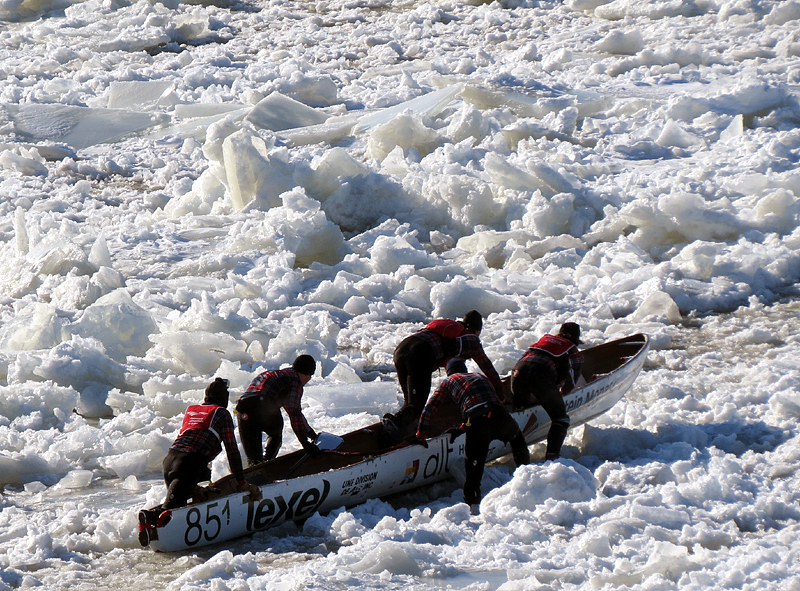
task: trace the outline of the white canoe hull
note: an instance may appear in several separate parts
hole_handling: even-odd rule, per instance
[[[317,512],[325,513],[337,508],[353,506],[374,498],[384,497],[431,484],[449,478],[456,467],[463,469],[465,435],[461,435],[452,444],[447,433],[428,440],[428,448],[418,445],[402,446],[344,467],[276,481],[261,486],[262,499],[254,502],[244,493],[229,494],[213,500],[172,510],[172,520],[152,533],[149,545],[153,550],[168,552],[191,549],[240,537],[289,521],[305,519]],[[622,363],[612,371],[600,374],[590,383],[570,393],[565,399],[572,426],[580,425],[605,412],[618,402],[630,387],[644,364],[649,344],[646,335],[636,335],[600,346],[609,346],[623,341],[632,355],[622,355],[615,351]],[[549,418],[540,405],[512,412],[529,444],[545,439],[550,426]],[[490,447],[487,461],[510,454],[510,447],[495,440]]]

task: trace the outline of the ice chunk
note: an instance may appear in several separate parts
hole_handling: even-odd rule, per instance
[[[763,113],[789,104],[792,100],[789,89],[784,85],[775,85],[760,81],[745,80],[731,88],[721,90],[716,94],[710,97],[679,96],[671,100],[665,111],[666,116],[673,119],[685,121],[691,121],[709,111],[713,111],[733,115],[739,114],[748,115]]]
[[[120,109],[101,109],[58,104],[4,105],[17,134],[21,137],[33,140],[49,140],[66,143],[77,150],[101,143],[112,142],[132,133],[139,132],[154,126],[166,123],[169,119],[167,115],[137,112]]]
[[[344,383],[361,383],[361,379],[355,371],[347,365],[342,363],[337,363],[333,370],[326,376],[327,379]]]
[[[74,470],[67,473],[56,485],[58,488],[79,489],[88,487],[93,478],[93,472],[89,470]]]
[[[489,175],[492,180],[501,187],[522,191],[532,191],[542,187],[544,183],[539,178],[508,163],[506,159],[495,152],[489,152],[486,156],[484,165],[484,169]],[[544,185],[549,189],[549,185]]]
[[[413,265],[417,269],[435,266],[436,258],[428,253],[418,244],[413,244],[403,236],[378,236],[370,252],[374,273],[391,273],[398,270],[401,265]]]
[[[666,319],[669,322],[674,324],[680,322],[682,318],[677,305],[671,297],[666,293],[662,291],[655,291],[647,296],[631,317],[631,320],[635,322],[641,322],[649,320],[653,317]]]
[[[9,379],[10,386],[0,386],[0,415],[9,420],[13,420],[19,417],[38,415],[43,427],[48,428],[63,421],[55,415],[67,416],[71,413],[78,401],[78,394],[72,387],[63,387],[39,382],[27,381],[21,383],[15,380],[13,372]]]
[[[34,301],[20,310],[0,327],[0,348],[4,351],[13,351],[47,349],[55,346],[62,341],[67,333],[65,320],[59,317],[54,305]]]
[[[462,98],[482,110],[506,107],[521,117],[528,117],[541,119],[550,113],[556,113],[565,109],[576,106],[581,100],[577,95],[568,95],[556,94],[553,90],[542,87],[542,92],[538,93],[525,94],[511,91],[498,92],[475,86],[470,85],[465,87],[461,93]],[[558,52],[554,52],[552,59],[565,56]]]
[[[481,512],[487,520],[503,522],[507,523],[517,518],[521,512],[535,511],[538,506],[554,501],[566,501],[570,503],[588,502],[595,497],[598,481],[588,469],[570,460],[562,460],[543,464],[534,464],[518,467],[511,482],[493,490],[487,494],[481,506]],[[564,516],[563,522],[569,523],[569,516]]]
[[[786,417],[794,419],[800,419],[800,402],[795,391],[778,392],[770,398],[769,404],[772,412],[782,417]]]
[[[277,131],[310,126],[323,123],[330,117],[325,113],[275,91],[257,103],[244,119],[259,128]]]
[[[147,467],[148,458],[150,454],[150,450],[134,450],[115,455],[101,457],[97,459],[102,467],[115,473],[119,478],[124,480],[132,476],[138,476],[143,474]]]
[[[331,150],[327,150],[315,168],[313,178],[308,188],[314,196],[325,197],[330,196],[341,184],[340,178],[350,178],[369,175],[370,169],[350,156],[347,151],[342,148],[336,147]]]
[[[317,310],[290,316],[282,321],[279,334],[269,342],[264,362],[269,367],[279,366],[285,363],[290,364],[298,353],[308,353],[319,361],[327,359],[330,351],[335,351],[337,347],[337,337],[341,329],[338,321],[326,310]]]
[[[703,145],[705,142],[697,136],[683,129],[672,119],[668,119],[662,131],[656,140],[657,145],[668,147],[673,147],[688,148],[697,145]]]
[[[103,267],[112,267],[112,263],[107,243],[104,237],[100,236],[95,241],[93,244],[88,257],[88,261],[99,269]]]
[[[611,0],[566,0],[565,6],[574,11],[581,11],[589,13],[599,6],[609,3]]]
[[[321,124],[295,128],[280,131],[278,135],[286,141],[287,145],[296,146],[319,143],[324,143],[333,144],[337,141],[352,134],[352,130],[358,119],[356,115],[344,115],[346,116],[331,117]]]
[[[149,80],[147,81],[115,81],[110,84],[107,92],[108,98],[107,108],[112,109],[140,110],[145,111],[151,110],[160,104],[162,98],[175,88],[175,82],[168,80]]]
[[[127,291],[120,288],[100,298],[86,309],[80,320],[73,325],[73,332],[88,337],[94,337],[103,343],[109,356],[113,359],[122,362],[129,356],[143,356],[152,345],[149,336],[159,331],[149,312],[134,303]]]
[[[703,569],[703,567],[692,553],[691,556],[688,549],[685,545],[677,545],[664,541],[656,541],[643,571],[644,577],[658,573],[667,579],[676,581],[680,579],[684,573]],[[652,524],[658,522],[648,521]]]
[[[176,331],[168,333],[155,334],[150,337],[157,346],[157,354],[166,358],[171,359],[179,366],[195,374],[213,374],[220,366],[223,359],[249,363],[253,361],[247,353],[247,343],[228,334],[202,331]]]
[[[291,75],[283,79],[279,85],[279,89],[285,93],[294,96],[307,105],[323,107],[332,105],[339,102],[338,93],[338,87],[330,75],[310,74],[295,70]]]
[[[255,199],[257,200],[255,206],[261,209],[268,209],[281,205],[280,194],[291,189],[294,185],[293,179],[282,172],[280,160],[269,158],[265,141],[245,128],[225,138],[223,145],[223,158],[227,184],[233,206],[238,211]]]
[[[733,119],[726,129],[721,132],[719,140],[722,142],[728,142],[735,138],[743,135],[744,126],[743,125],[743,116],[738,113]]]
[[[414,114],[432,117],[440,113],[464,88],[464,84],[456,84],[421,96],[397,105],[363,117],[353,129],[353,133],[362,133],[389,122],[405,112],[409,111]]]
[[[27,449],[19,453],[5,454],[7,453],[0,454],[0,485],[9,484],[19,485],[28,481],[37,475],[46,474],[51,471],[46,461],[34,449]]]
[[[31,263],[33,272],[40,275],[54,275],[65,274],[74,269],[83,272],[91,272],[87,256],[81,248],[66,236],[59,235],[53,238],[49,238],[32,248],[28,255],[28,259]]]
[[[76,410],[81,416],[93,418],[108,417],[113,415],[113,409],[106,402],[109,391],[109,387],[105,385],[96,383],[90,383],[81,391]]]
[[[432,151],[442,143],[442,139],[436,131],[426,126],[421,116],[410,111],[405,111],[389,121],[375,126],[370,134],[366,155],[367,157],[382,160],[397,146],[405,150],[412,148],[416,149],[423,156]]]
[[[0,20],[15,22],[28,20],[47,11],[66,8],[79,0],[15,0],[17,1],[5,2],[0,3]]]
[[[470,104],[464,104],[452,118],[447,130],[447,135],[455,144],[471,137],[478,143],[488,134],[489,128],[489,123],[486,119],[476,107]]]
[[[111,359],[104,351],[102,343],[96,339],[73,335],[69,341],[63,342],[49,350],[18,354],[15,362],[9,366],[9,381],[50,380],[56,383],[80,390],[93,383],[101,383],[130,390],[131,385],[126,382],[125,367]],[[70,410],[75,408],[74,403]]]
[[[141,486],[136,476],[132,474],[123,480],[122,486],[123,490],[137,492],[141,490]]]
[[[491,313],[502,312],[508,310],[517,311],[519,307],[511,298],[507,298],[467,282],[463,276],[457,276],[449,283],[436,283],[431,290],[430,300],[434,306],[433,317],[458,318],[471,309],[477,309],[484,317]]]
[[[13,170],[25,176],[47,176],[48,172],[47,168],[44,164],[44,159],[39,154],[36,148],[27,148],[19,146],[0,152],[0,168],[7,170]]]
[[[281,200],[283,204],[283,219],[281,224],[286,238],[286,245],[296,254],[295,264],[301,266],[309,266],[315,261],[327,264],[334,264],[340,261],[343,255],[344,237],[338,226],[331,222],[320,208],[319,202],[308,197],[302,188],[296,188],[281,195]]]
[[[174,113],[176,119],[180,117],[180,121],[162,129],[152,132],[148,137],[159,138],[171,135],[193,138],[200,142],[205,141],[208,128],[224,120],[240,121],[251,111],[251,107],[238,104],[225,103],[221,104],[198,104],[176,105]]]
[[[191,119],[220,118],[231,114],[236,119],[243,118],[252,111],[252,107],[236,103],[227,103],[208,103],[180,104],[175,106],[174,111],[175,116],[182,119]]]
[[[545,183],[557,193],[568,193],[580,188],[580,184],[576,177],[564,171],[558,170],[541,161],[535,160],[529,160],[526,164],[527,169]]]
[[[640,30],[636,28],[627,30],[615,29],[611,31],[602,39],[593,46],[593,49],[597,51],[620,55],[634,55],[644,48],[644,41]]]
[[[795,20],[800,20],[800,2],[794,0],[786,2],[781,2],[774,5],[771,11],[764,19],[764,24],[775,25],[782,25]]]
[[[380,573],[386,571],[394,575],[407,575],[418,577],[422,575],[422,569],[409,553],[415,546],[393,541],[383,541],[358,562],[348,567],[355,572]]]

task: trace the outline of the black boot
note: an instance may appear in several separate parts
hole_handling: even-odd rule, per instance
[[[144,509],[139,511],[138,516],[139,524],[138,539],[142,547],[148,546],[151,538],[150,534],[155,526],[161,511],[160,506],[152,509]]]
[[[516,466],[518,466],[530,463],[530,453],[526,442],[522,433],[520,433],[512,439],[510,443],[513,457]]]
[[[570,424],[565,424],[559,421],[553,421],[548,432],[546,452],[545,459],[556,459],[560,456],[560,452]]]

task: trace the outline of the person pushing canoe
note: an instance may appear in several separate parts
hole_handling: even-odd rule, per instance
[[[559,459],[562,446],[568,430],[570,423],[563,397],[573,390],[581,373],[583,356],[576,346],[583,343],[580,339],[580,326],[572,321],[562,324],[557,335],[547,334],[529,348],[513,368],[511,376],[512,399],[515,407],[526,407],[538,402],[547,413],[551,421],[551,426],[548,433],[545,460]]]
[[[251,466],[277,457],[282,442],[283,420],[280,408],[284,408],[290,420],[291,427],[305,451],[312,456],[321,453],[315,442],[317,435],[311,427],[302,412],[301,403],[304,388],[315,372],[317,364],[311,355],[304,354],[297,357],[290,368],[263,372],[253,380],[237,403],[236,410],[239,429],[245,454]],[[262,446],[262,432],[267,434],[266,450]]]
[[[385,430],[393,439],[398,440],[405,436],[409,430],[412,432],[430,392],[433,372],[438,368],[445,367],[451,359],[473,359],[477,364],[499,397],[502,397],[502,384],[499,376],[483,349],[479,336],[482,329],[482,316],[477,310],[471,310],[459,321],[448,319],[435,319],[423,329],[403,339],[395,349],[393,358],[399,382],[404,398],[404,404],[398,412],[385,414],[382,421]]]
[[[139,541],[145,547],[149,542],[149,530],[156,526],[161,528],[171,517],[170,509],[185,506],[190,498],[196,501],[204,490],[197,483],[211,479],[210,462],[225,448],[231,472],[236,481],[238,490],[248,492],[253,500],[259,500],[261,496],[260,489],[255,485],[247,482],[243,475],[242,459],[235,438],[233,420],[227,408],[229,398],[228,381],[221,378],[217,378],[205,388],[203,404],[188,406],[178,435],[162,463],[167,492],[165,501],[160,506],[139,511]]]
[[[433,415],[448,399],[456,403],[461,413],[464,423],[457,429],[450,430],[452,442],[462,432],[466,433],[464,453],[466,478],[463,489],[465,502],[473,506],[481,501],[481,483],[490,443],[494,439],[510,444],[516,466],[529,463],[530,456],[527,444],[518,424],[505,408],[488,378],[478,373],[467,373],[466,365],[459,359],[448,364],[448,376],[430,397],[422,410],[416,434],[406,439],[410,443],[428,446],[425,438]]]

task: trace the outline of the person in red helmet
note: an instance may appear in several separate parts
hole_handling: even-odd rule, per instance
[[[475,361],[498,395],[502,397],[502,385],[499,375],[486,355],[479,338],[483,321],[481,314],[475,310],[470,310],[460,321],[448,319],[437,319],[427,324],[425,328],[403,339],[395,349],[393,359],[399,382],[404,398],[404,406],[395,414],[387,413],[383,418],[384,431],[393,440],[402,439],[408,432],[412,432],[430,392],[432,381],[432,374],[436,369],[445,367],[450,360],[455,358],[463,360],[470,359]]]
[[[321,453],[315,442],[317,435],[311,427],[302,412],[301,403],[304,387],[315,373],[316,363],[312,356],[304,354],[297,357],[290,368],[263,372],[253,380],[237,403],[236,408],[239,431],[245,453],[250,466],[276,458],[282,443],[283,421],[281,407],[285,410],[289,418],[292,429],[306,452],[312,455]],[[262,432],[267,434],[266,450],[262,445]]]
[[[513,457],[517,466],[529,463],[530,457],[526,442],[518,424],[502,404],[491,382],[484,376],[478,373],[468,373],[464,361],[456,360],[448,364],[448,376],[428,399],[421,413],[416,434],[406,439],[409,443],[427,446],[426,434],[434,414],[447,400],[451,400],[458,406],[464,422],[459,429],[450,430],[452,442],[461,432],[466,432],[465,449],[465,466],[466,478],[463,489],[465,502],[473,506],[481,501],[481,483],[486,459],[491,441],[500,440],[511,445]]]
[[[140,544],[148,545],[148,528],[167,523],[171,515],[170,509],[186,505],[190,498],[195,500],[204,491],[197,484],[211,478],[210,462],[225,448],[231,472],[237,482],[238,490],[248,492],[255,501],[261,498],[260,488],[247,482],[243,475],[242,459],[235,438],[233,420],[227,408],[229,397],[227,380],[217,378],[205,388],[205,396],[202,404],[188,406],[178,435],[162,463],[164,479],[167,486],[166,500],[160,506],[139,511],[140,530],[139,534]]]
[[[539,403],[547,413],[551,421],[551,426],[548,433],[545,460],[552,460],[558,458],[570,424],[563,397],[573,389],[581,373],[583,357],[577,346],[582,343],[580,339],[580,326],[572,321],[562,324],[557,335],[547,334],[529,348],[511,371],[511,383],[512,399],[515,407],[524,407]]]

